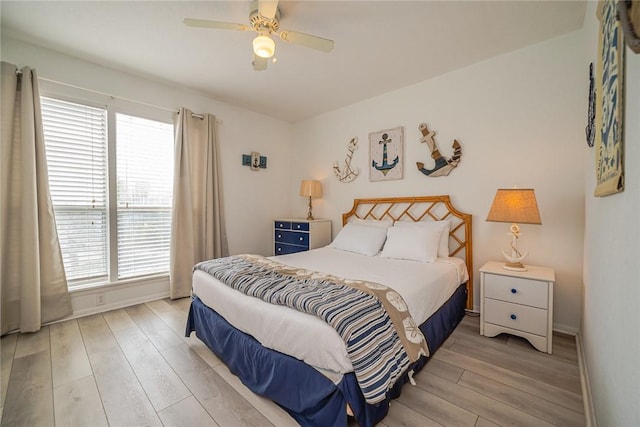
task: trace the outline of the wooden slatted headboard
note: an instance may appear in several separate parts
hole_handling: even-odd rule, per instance
[[[472,219],[472,215],[460,212],[452,205],[448,194],[440,196],[396,197],[384,198],[355,199],[352,209],[346,213],[342,214],[343,225],[349,222],[352,217],[364,219],[390,219],[394,221],[435,221],[448,219],[452,222],[449,237],[450,256],[455,256],[465,260],[469,276],[467,284],[467,309],[473,309]]]

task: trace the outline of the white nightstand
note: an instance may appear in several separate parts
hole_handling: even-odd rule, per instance
[[[504,332],[525,338],[538,350],[552,354],[553,295],[553,287],[555,280],[554,269],[527,265],[528,272],[519,272],[502,269],[503,262],[488,262],[480,269],[481,281],[480,334],[488,337],[492,337]]]

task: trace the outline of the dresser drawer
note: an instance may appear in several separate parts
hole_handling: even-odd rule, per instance
[[[307,222],[292,222],[291,225],[291,229],[297,231],[309,231],[309,223]]]
[[[288,221],[275,221],[274,226],[275,229],[291,229],[291,225],[292,223]]]
[[[489,274],[484,275],[485,285],[485,297],[544,309],[548,309],[548,286],[546,282],[508,276]]]
[[[306,247],[287,244],[277,243],[275,245],[275,255],[282,255],[306,251],[307,249]]]
[[[484,302],[484,321],[493,324],[542,336],[547,336],[547,324],[548,314],[547,310],[486,298]]]
[[[280,230],[275,230],[274,234],[274,238],[275,242],[287,243],[292,244],[299,245],[308,248],[309,244],[309,233],[301,232],[290,231]]]
[[[321,247],[328,245],[331,241],[331,221],[323,219],[314,220],[294,219],[274,219],[274,255],[280,255],[304,251]]]

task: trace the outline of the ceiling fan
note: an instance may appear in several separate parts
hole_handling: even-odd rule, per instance
[[[283,41],[330,53],[334,46],[334,41],[329,39],[289,30],[279,30],[279,23],[280,13],[277,0],[255,0],[250,3],[249,25],[189,18],[183,20],[184,24],[191,27],[196,27],[243,31],[252,31],[258,33],[253,42],[254,59],[252,63],[254,70],[261,71],[267,68],[268,59],[275,55],[275,43],[272,36],[276,35]]]

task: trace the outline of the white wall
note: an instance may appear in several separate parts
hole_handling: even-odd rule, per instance
[[[290,184],[291,142],[291,124],[217,101],[186,88],[168,85],[100,66],[8,37],[2,36],[2,60],[22,67],[26,65],[35,68],[39,76],[116,96],[173,109],[183,106],[195,112],[214,114],[220,122],[219,135],[226,221],[230,252],[234,254],[241,253],[256,253],[270,256],[273,250],[272,219],[290,215],[291,196],[281,188],[288,189]],[[127,298],[137,302],[142,299],[163,296],[167,285],[165,280],[163,286],[156,286],[155,290],[145,285],[135,287],[127,286],[128,291],[124,293],[115,289],[107,290],[107,304],[103,309],[125,305]],[[67,87],[42,81],[41,86],[42,93],[88,98],[105,103],[118,102],[86,92],[74,90]],[[268,157],[267,169],[252,172],[249,167],[241,165],[241,155],[256,151]],[[79,313],[89,313],[96,300],[92,293],[82,292],[74,297],[74,312]],[[145,108],[131,103],[131,109]],[[169,114],[158,109],[158,113]]]
[[[290,192],[295,212],[303,215],[306,202],[295,194],[299,179],[322,179],[325,195],[313,204],[316,217],[332,218],[334,236],[341,227],[340,214],[349,210],[355,197],[450,194],[457,208],[474,215],[473,232],[475,271],[489,260],[500,260],[509,243],[508,224],[486,223],[485,219],[497,188],[530,187],[535,189],[543,222],[542,226],[522,225],[520,248],[530,252],[527,263],[554,267],[557,277],[555,292],[555,328],[575,333],[579,325],[582,270],[584,183],[582,160],[584,142],[586,69],[581,32],[576,32],[498,57],[298,123],[294,127],[294,156],[297,160]],[[368,133],[404,125],[405,137],[405,178],[397,181],[368,182]],[[436,141],[443,155],[450,156],[452,139],[459,139],[463,153],[459,166],[448,177],[428,178],[417,170],[414,162],[430,160],[426,146],[419,143],[418,124],[425,122],[437,132]],[[348,141],[355,136],[360,140],[353,164],[362,170],[361,175],[350,184],[340,183],[333,175],[331,168],[333,161],[344,161]],[[479,277],[476,273],[474,304],[478,307]],[[393,72],[393,64],[384,64],[381,57],[381,65]]]
[[[592,197],[596,184],[595,169],[595,149],[584,149],[585,201],[584,291],[583,314],[581,333],[598,426],[640,426],[640,368],[638,363],[640,350],[640,266],[638,255],[640,232],[638,216],[640,205],[640,56],[626,48],[625,113],[624,129],[625,151],[625,190],[621,193],[601,198]],[[584,26],[587,61],[597,63],[598,23],[595,16],[596,3],[589,1]]]

